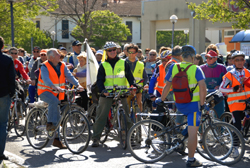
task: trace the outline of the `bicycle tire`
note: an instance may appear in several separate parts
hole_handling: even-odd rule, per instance
[[[204,148],[211,159],[223,165],[232,165],[240,161],[243,156],[245,152],[245,144],[244,139],[242,135],[239,130],[232,125],[224,122],[217,122],[212,124],[205,130],[205,131],[203,139]],[[237,157],[232,157],[232,152],[235,147],[237,147],[239,152]]]
[[[233,124],[232,119],[232,114],[229,112],[225,112],[221,115],[220,119],[221,121],[231,124]]]
[[[89,122],[91,126],[95,123],[96,111],[96,109],[98,104],[94,103],[89,107],[87,115]]]
[[[86,149],[88,146],[90,139],[90,134],[91,136],[90,130],[90,126],[88,121],[85,115],[77,110],[73,110],[75,111],[70,111],[69,114],[68,113],[63,121],[63,135],[65,143],[67,147],[71,152],[75,154],[79,154],[86,150]]]
[[[17,112],[18,116],[17,117],[15,112],[14,115],[14,129],[16,133],[17,136],[22,137],[25,133],[25,123],[26,123],[25,119],[27,114],[26,109],[26,105],[22,102],[18,102],[17,105]]]
[[[120,126],[118,121],[118,128],[117,126],[118,131],[118,135],[119,137],[120,143],[123,149],[126,149],[127,147],[127,123],[125,114],[123,109],[118,109],[118,111],[119,113],[117,114],[121,114],[117,117],[119,117],[120,124]]]
[[[15,109],[13,108],[9,110],[8,120],[7,131],[9,132],[14,126],[14,116],[11,115],[14,114],[13,110]]]
[[[27,117],[25,128],[26,132],[26,136],[29,143],[33,148],[37,149],[41,149],[47,145],[49,141],[47,134],[46,127],[47,121],[47,117],[45,113],[45,110],[38,108],[33,108],[29,113]]]
[[[166,133],[161,136],[158,137],[157,135],[161,134],[165,129],[164,125],[159,122],[154,120],[149,119],[147,120],[143,120],[139,122],[132,126],[128,133],[127,139],[128,147],[129,150],[134,158],[141,162],[148,163],[153,163],[159,161],[164,158],[167,154],[165,152],[166,149],[169,149],[169,146],[164,144],[164,142],[168,143],[170,142],[170,138],[169,134]],[[138,130],[142,130],[141,134],[140,132],[138,133],[142,135],[141,139],[137,139]]]

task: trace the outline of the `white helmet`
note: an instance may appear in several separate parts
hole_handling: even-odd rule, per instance
[[[117,47],[116,43],[112,42],[111,40],[110,42],[106,42],[106,44],[104,46],[104,50],[108,50],[106,49]]]
[[[235,51],[232,55],[231,57],[234,58],[238,56],[244,56],[245,59],[245,53],[241,51]]]

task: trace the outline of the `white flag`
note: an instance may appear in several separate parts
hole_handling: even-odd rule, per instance
[[[86,46],[87,58],[87,73],[86,78],[87,88],[87,92],[90,93],[91,91],[91,86],[96,82],[97,78],[97,76],[99,65],[90,47],[87,42],[87,39],[85,39]]]

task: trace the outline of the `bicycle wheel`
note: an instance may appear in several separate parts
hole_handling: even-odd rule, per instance
[[[14,128],[17,135],[18,136],[20,137],[24,135],[25,131],[25,118],[27,113],[26,112],[26,105],[22,102],[18,102],[17,105],[17,115],[18,115],[17,117],[15,112],[14,115]]]
[[[118,134],[120,141],[120,143],[123,149],[126,149],[127,147],[127,126],[126,117],[123,109],[119,109],[118,111],[119,117],[118,115],[119,119],[118,124],[117,130],[118,128]]]
[[[48,137],[46,129],[47,117],[47,116],[44,109],[37,108],[33,108],[30,112],[27,118],[26,125],[25,124],[26,132],[26,136],[30,145],[34,148],[37,149],[41,149],[46,146],[49,140]]]
[[[14,108],[13,108],[9,110],[8,122],[7,129],[8,133],[14,126],[14,114],[13,110],[14,112]],[[12,115],[13,114],[13,117]]]
[[[220,120],[227,123],[232,124],[232,114],[230,112],[226,112],[222,114],[220,118]]]
[[[221,164],[226,165],[232,165],[240,161],[243,156],[245,152],[245,143],[242,135],[238,130],[238,129],[231,125],[227,123],[223,122],[216,122],[218,123],[214,123],[208,127],[205,131],[203,138],[203,144],[206,151],[210,158],[215,161]]]
[[[70,111],[70,112],[65,118],[63,122],[63,135],[65,143],[67,147],[71,152],[75,154],[79,154],[83,152],[88,146],[90,139],[90,126],[88,121],[84,114],[76,110],[72,111]]]
[[[166,156],[165,150],[170,148],[169,147],[166,143],[170,143],[170,138],[169,134],[165,133],[166,134],[161,135],[165,129],[165,128],[161,123],[154,120],[148,119],[150,120],[143,120],[135,124],[129,131],[127,139],[128,145],[128,147],[133,157],[137,159],[139,161],[146,163],[153,163],[158,161],[162,159]]]
[[[91,126],[95,123],[96,111],[97,105],[99,104],[93,103],[89,108],[87,114],[88,119]]]
[[[80,112],[86,116],[87,118],[87,111],[85,111],[85,109],[75,104],[72,104],[70,110],[71,111],[75,111],[75,110]]]
[[[102,132],[100,139],[100,143],[103,144],[104,144],[107,139],[108,135],[110,131],[110,129],[108,120],[107,118],[107,122]]]

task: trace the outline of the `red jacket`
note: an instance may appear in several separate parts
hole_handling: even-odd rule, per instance
[[[30,79],[26,72],[25,71],[23,65],[19,60],[15,59],[14,62],[14,67],[17,73],[18,72],[19,72],[25,80],[29,80]]]

